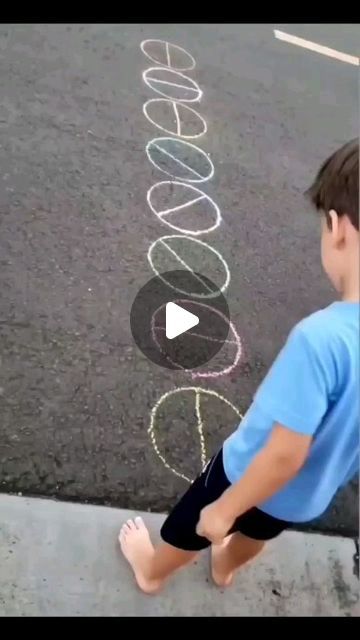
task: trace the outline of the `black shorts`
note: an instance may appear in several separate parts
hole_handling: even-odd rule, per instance
[[[210,541],[196,533],[196,528],[202,508],[218,499],[230,485],[224,471],[222,449],[211,460],[206,467],[175,506],[165,521],[161,529],[161,537],[167,543],[179,549],[191,551],[199,551],[211,545]],[[274,538],[292,524],[269,515],[257,508],[252,508],[236,519],[232,528],[228,533],[239,532],[248,537],[257,540],[268,540]]]

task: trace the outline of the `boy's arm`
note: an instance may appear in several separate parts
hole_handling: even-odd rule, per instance
[[[321,323],[321,315],[307,319],[293,329],[287,341],[255,395],[254,404],[268,418],[269,430],[268,437],[264,446],[254,457],[239,481],[235,483],[214,503],[203,509],[198,525],[198,533],[213,541],[218,541],[227,534],[236,517],[253,507],[258,506],[276,493],[296,475],[306,460],[312,440],[328,408],[328,400],[336,384],[336,369],[331,350],[328,345],[328,335]],[[242,444],[246,449],[247,435],[252,429],[261,433],[256,414],[250,408],[243,428],[240,422],[240,439],[242,427],[245,435]]]
[[[279,490],[296,475],[303,465],[307,457],[312,440],[312,436],[297,433],[279,424],[275,424],[267,444],[255,457],[239,481],[226,490],[219,499],[202,510],[197,529],[198,534],[203,536],[216,543],[221,541],[228,532],[236,518],[251,508],[262,503]]]
[[[260,504],[269,498],[280,489],[299,472],[307,457],[312,440],[311,436],[296,433],[277,423],[273,428],[271,435],[267,444],[256,456],[240,480],[223,493],[219,501],[219,507],[231,517],[235,518],[256,505]]]

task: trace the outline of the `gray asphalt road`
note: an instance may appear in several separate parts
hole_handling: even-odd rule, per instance
[[[2,82],[0,105],[0,263],[1,431],[0,454],[0,490],[55,496],[151,510],[166,509],[187,484],[165,467],[153,449],[148,432],[150,411],[163,394],[175,388],[194,384],[186,373],[156,368],[134,346],[129,329],[129,310],[138,289],[153,275],[146,257],[150,243],[172,231],[152,214],[145,199],[149,186],[167,177],[148,162],[145,144],[162,133],[148,122],[141,111],[144,101],[159,96],[143,83],[141,73],[152,64],[139,49],[144,38],[163,38],[190,51],[197,63],[190,75],[204,91],[198,110],[207,122],[208,132],[195,142],[210,155],[216,171],[204,188],[222,210],[223,222],[217,230],[201,238],[219,251],[229,265],[231,280],[227,295],[233,318],[244,347],[240,365],[230,375],[195,383],[204,389],[218,392],[243,412],[294,322],[333,299],[334,294],[321,271],[319,259],[319,224],[301,196],[324,157],[341,143],[357,134],[358,68],[274,40],[272,25],[101,25],[1,25],[0,30],[0,75]],[[200,466],[200,448],[194,394],[185,391],[168,397],[156,414],[155,433],[159,451],[173,469],[190,477]],[[206,393],[201,396],[201,414],[208,453],[233,429],[237,417],[232,408]],[[273,26],[355,55],[358,38],[358,26],[313,25]],[[357,488],[354,484],[342,493],[317,528],[352,534],[357,530]],[[216,269],[205,256],[201,265],[211,279]]]

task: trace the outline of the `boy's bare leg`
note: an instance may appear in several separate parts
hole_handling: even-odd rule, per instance
[[[178,569],[184,566],[193,560],[197,554],[197,552],[184,551],[176,548],[166,543],[163,543],[154,548],[149,533],[141,517],[138,517],[133,520],[128,520],[121,529],[119,536],[119,540],[122,552],[132,568],[138,585],[142,591],[149,594],[157,592],[162,586],[166,579]]]
[[[223,543],[219,545],[212,545],[211,550],[211,556],[212,576],[215,583],[219,586],[228,586],[231,584],[235,570],[239,568],[252,558],[259,554],[265,545],[264,541],[255,540],[247,537],[239,533],[235,533],[224,539]]]

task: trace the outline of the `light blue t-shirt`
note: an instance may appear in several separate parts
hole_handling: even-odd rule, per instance
[[[275,421],[300,434],[313,435],[309,456],[297,476],[264,503],[257,506],[266,513],[284,520],[298,522],[311,520],[324,512],[338,489],[349,481],[359,470],[359,357],[359,303],[336,302],[301,321],[291,332],[285,345],[256,393],[252,404],[237,429],[223,444],[224,470],[231,484],[238,481],[254,457],[266,443]]]

